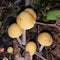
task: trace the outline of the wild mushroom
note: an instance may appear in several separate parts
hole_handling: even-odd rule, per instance
[[[31,8],[27,8],[23,11],[25,11],[32,15],[36,21],[37,16],[35,11]]]
[[[4,52],[4,48],[2,46],[0,49],[0,52]]]
[[[37,47],[35,43],[33,42],[28,42],[26,45],[26,52],[29,52],[30,56],[30,60],[32,60],[32,58],[36,51]]]
[[[9,53],[13,53],[13,48],[12,47],[8,47],[7,52]]]
[[[20,36],[22,35],[22,30],[18,24],[14,23],[13,24],[12,23],[8,29],[8,35],[12,38],[17,38],[17,40],[21,45],[21,41],[19,37]]]
[[[11,55],[13,52],[13,48],[12,47],[8,47],[7,50],[7,51],[9,54],[9,59],[11,60]]]
[[[25,11],[22,12],[17,16],[17,20],[16,21],[19,26],[23,29],[23,40],[22,44],[25,45],[26,43],[26,30],[30,29],[34,26],[35,22],[35,20],[33,16],[27,12]]]
[[[3,59],[1,60],[8,60],[8,58],[7,57],[3,57]]]
[[[43,47],[46,46],[50,46],[52,44],[53,40],[52,36],[48,33],[47,32],[43,32],[39,34],[38,38],[38,42],[41,44],[40,51],[42,51]]]

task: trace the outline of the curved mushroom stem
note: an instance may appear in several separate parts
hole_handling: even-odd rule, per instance
[[[26,30],[23,30],[23,40],[22,44],[25,45],[26,45]]]
[[[33,60],[33,56],[30,56],[30,60]]]
[[[20,45],[22,45],[22,43],[19,37],[18,36],[17,40]]]
[[[40,53],[44,47],[44,46],[40,45],[42,46],[39,48]]]

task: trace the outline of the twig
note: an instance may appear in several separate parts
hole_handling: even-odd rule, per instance
[[[21,0],[16,0],[14,3],[14,5],[19,3]]]
[[[43,16],[46,16],[46,12],[45,12],[41,9],[39,9],[39,12],[41,12]]]
[[[49,24],[38,22],[36,22],[36,24],[48,26],[59,28],[57,29],[60,30],[60,20],[59,18],[55,24]]]
[[[25,47],[21,45],[18,46],[23,49],[24,51],[25,49]]]
[[[38,52],[36,52],[35,55],[36,55],[40,58],[44,60],[48,60],[46,59]]]
[[[31,1],[29,0],[25,0],[25,6],[26,6],[30,5]]]

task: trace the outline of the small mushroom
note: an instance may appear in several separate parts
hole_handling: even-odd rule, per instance
[[[30,56],[30,60],[32,60],[32,58],[36,51],[37,47],[35,43],[33,42],[28,42],[26,45],[26,52],[29,52]]]
[[[0,52],[4,52],[4,48],[2,46],[0,49]]]
[[[7,52],[9,53],[13,53],[13,48],[12,47],[8,47]]]
[[[8,35],[12,38],[17,38],[17,40],[21,45],[21,41],[19,37],[20,36],[22,35],[22,30],[18,24],[14,23],[11,25],[10,26],[8,29]]]
[[[20,13],[17,17],[16,21],[19,26],[23,29],[23,40],[22,44],[25,45],[26,45],[26,30],[30,29],[34,26],[35,22],[35,20],[33,16],[27,12],[25,11],[24,11]]]
[[[1,60],[8,60],[8,58],[7,57],[3,57],[3,59]]]
[[[47,32],[43,32],[39,34],[38,39],[39,44],[40,42],[41,48],[40,46],[40,50],[41,52],[44,46],[48,46],[52,45],[53,40],[52,36],[48,33]]]
[[[27,8],[23,11],[25,11],[32,15],[36,21],[37,16],[35,11],[31,8]]]
[[[8,47],[7,50],[7,51],[9,54],[9,59],[11,60],[11,55],[13,52],[13,48],[12,47]]]

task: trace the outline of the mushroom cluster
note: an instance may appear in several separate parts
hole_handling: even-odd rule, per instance
[[[25,10],[18,15],[16,21],[19,26],[23,29],[23,40],[22,44],[25,45],[26,45],[26,30],[31,29],[34,25],[36,21],[37,16],[34,10],[30,8],[26,8]]]
[[[26,30],[31,29],[34,25],[36,21],[37,16],[36,15],[35,11],[34,10],[30,8],[26,8],[25,10],[18,15],[16,19],[16,23],[13,23],[8,29],[8,35],[12,38],[17,38],[18,42],[21,44],[26,45]],[[23,32],[23,41],[21,42],[20,38],[19,38],[22,34]]]
[[[36,50],[36,46],[35,43],[33,43],[32,42],[26,45],[26,30],[31,29],[34,25],[36,21],[37,16],[34,10],[30,8],[26,8],[24,11],[21,12],[17,17],[16,19],[16,23],[14,23],[9,26],[9,28],[8,28],[8,34],[11,38],[17,38],[17,40],[19,42],[20,45],[26,45],[26,51],[28,51],[30,53],[31,57],[35,53]],[[29,44],[33,46],[32,51],[31,52],[28,50],[28,47],[30,48]],[[11,46],[10,48],[8,48],[8,50],[7,50],[10,54],[12,50]],[[22,35],[23,38],[22,39],[21,41],[19,37]],[[28,45],[28,46],[27,45]],[[35,47],[34,47],[35,46]],[[35,48],[35,49],[34,49]],[[11,50],[10,50],[11,49]]]
[[[26,43],[26,30],[28,30],[34,27],[35,21],[36,23],[37,16],[34,10],[30,8],[27,8],[19,14],[16,19],[16,23],[11,24],[8,29],[8,35],[12,38],[17,38],[17,42],[18,41],[20,45],[27,45],[25,47],[25,51],[29,53],[30,55],[30,60],[32,60],[32,56],[36,53],[37,47],[37,46],[34,42],[30,42]],[[37,38],[38,43],[42,46],[40,48],[40,52],[41,52],[44,46],[48,46],[52,45],[53,40],[52,36],[48,33],[47,32],[43,32],[39,34]],[[12,51],[12,48],[11,48],[6,51],[10,52]],[[23,38],[22,39],[21,41],[19,37],[22,35]],[[43,60],[47,60],[45,58],[41,57]],[[10,51],[10,49],[11,49],[11,50]]]

